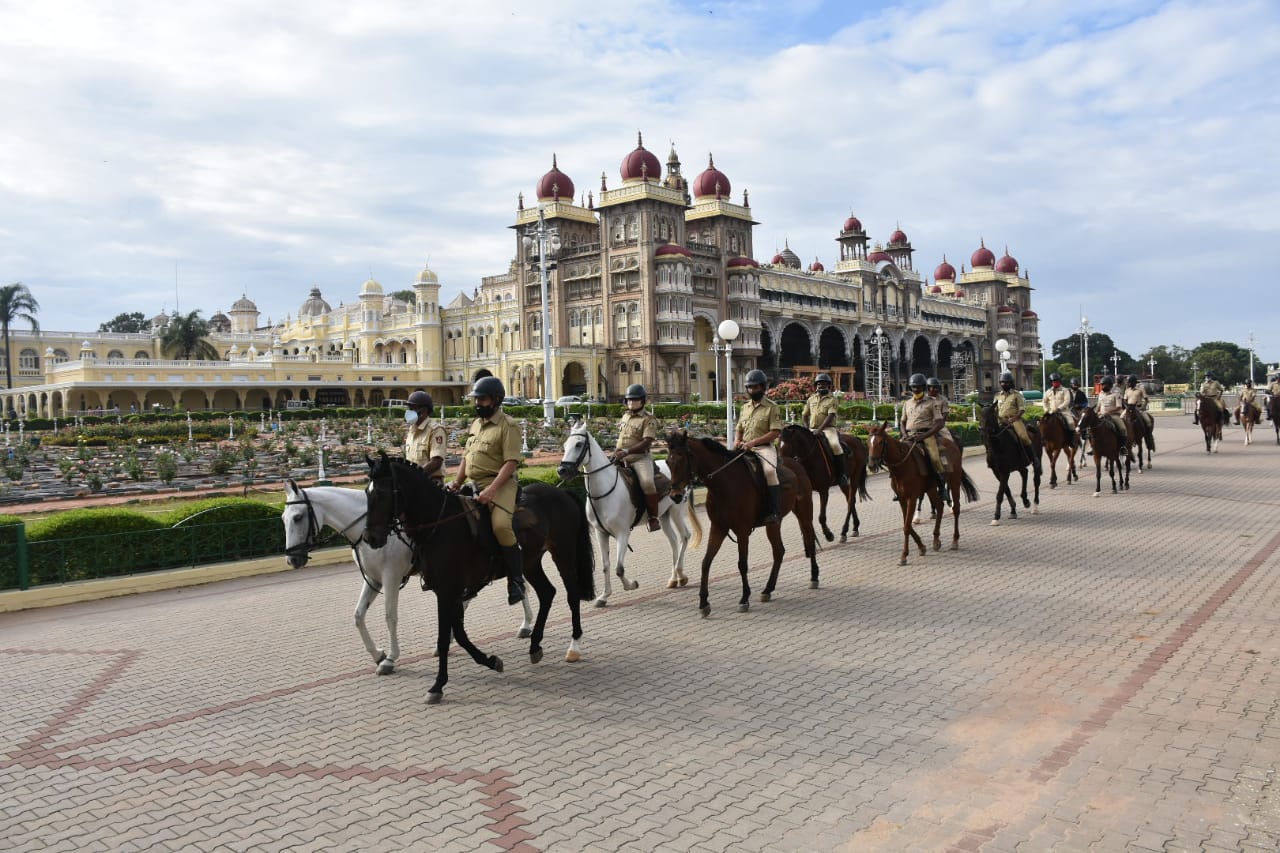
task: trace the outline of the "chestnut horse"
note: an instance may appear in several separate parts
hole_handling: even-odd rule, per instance
[[[934,550],[941,550],[940,533],[942,518],[942,500],[934,475],[926,470],[928,463],[924,456],[926,450],[916,441],[900,441],[888,431],[887,422],[872,423],[868,428],[868,469],[874,473],[884,466],[888,467],[893,490],[899,496],[903,518],[904,542],[899,564],[905,566],[913,538],[923,556],[927,554],[924,543],[914,529],[912,519],[918,502],[927,494],[934,509],[935,522],[932,542]],[[945,476],[951,498],[954,527],[951,550],[958,550],[959,532],[960,495],[962,490],[969,503],[979,499],[976,487],[962,467],[962,454],[959,446],[942,444],[950,470]]]
[[[1113,493],[1117,492],[1117,471],[1119,471],[1119,485],[1121,489],[1129,489],[1130,456],[1123,440],[1109,424],[1104,424],[1094,408],[1090,406],[1083,411],[1079,425],[1081,429],[1090,428],[1092,453],[1095,467],[1095,497],[1101,496],[1102,459],[1106,458],[1108,474],[1111,479]]]
[[[1050,463],[1051,472],[1049,485],[1052,490],[1057,486],[1056,464],[1060,454],[1065,453],[1067,460],[1066,484],[1079,480],[1075,462],[1076,453],[1080,446],[1080,437],[1079,432],[1069,427],[1069,422],[1065,413],[1058,412],[1045,415],[1041,420],[1039,425],[1045,451]]]
[[[706,485],[707,494],[705,506],[711,529],[707,549],[702,563],[699,608],[704,618],[710,614],[708,595],[709,569],[726,536],[732,531],[738,544],[738,567],[743,585],[737,612],[748,612],[751,591],[748,580],[749,537],[764,513],[765,496],[757,482],[757,474],[747,462],[747,452],[732,451],[713,438],[689,436],[685,430],[673,430],[666,434],[672,489],[686,489],[696,478]],[[785,550],[780,533],[780,519],[793,512],[801,527],[805,554],[809,557],[811,568],[810,589],[819,587],[819,569],[816,559],[816,538],[812,522],[812,488],[802,466],[793,459],[780,457],[778,475],[780,485],[779,522],[766,525],[765,531],[772,547],[773,562],[768,581],[760,596],[762,602],[770,601],[777,582],[780,567]]]
[[[1252,443],[1252,434],[1254,426],[1258,424],[1261,420],[1261,410],[1257,405],[1243,400],[1237,408],[1237,420],[1244,429],[1245,437],[1245,444],[1248,445]]]
[[[833,541],[834,535],[827,525],[826,512],[830,488],[838,484],[838,472],[831,469],[832,461],[824,444],[826,439],[797,424],[791,424],[782,429],[780,455],[794,459],[802,465],[814,489],[819,495],[819,523],[828,542]],[[848,482],[847,486],[839,487],[847,505],[847,510],[841,531],[841,542],[847,542],[851,521],[853,537],[859,536],[860,522],[856,508],[856,499],[870,500],[866,487],[866,446],[858,436],[851,434],[841,434],[840,439],[845,451],[838,461],[844,466]]]

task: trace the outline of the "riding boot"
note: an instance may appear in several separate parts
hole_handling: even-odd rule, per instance
[[[844,455],[834,456],[834,464],[836,468],[838,485],[843,489],[849,487],[849,481],[846,462]]]
[[[525,582],[523,577],[522,558],[522,552],[519,544],[510,546],[500,546],[507,573],[508,602],[511,606],[519,603],[525,598]]]
[[[935,472],[935,476],[941,499],[947,505],[951,505],[950,491],[945,476],[941,473]]]
[[[1198,415],[1198,411],[1193,411],[1193,425],[1199,425]]]
[[[765,524],[771,524],[779,522],[780,504],[780,485],[766,485],[767,512],[765,520]]]
[[[659,512],[659,503],[660,497],[656,494],[645,494],[645,499],[648,511],[648,528],[650,532],[656,531],[660,529]]]

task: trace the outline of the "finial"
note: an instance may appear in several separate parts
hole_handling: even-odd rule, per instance
[[[557,155],[553,151],[553,159],[552,170],[558,170],[557,159]]]
[[[637,132],[637,148],[643,148],[642,132],[639,129]]]
[[[601,182],[600,187],[602,192],[607,191],[606,182],[606,173],[602,171],[601,176]]]
[[[521,191],[518,195],[518,210],[524,210],[524,201],[523,192]]]
[[[985,244],[984,239],[980,237],[980,246],[981,248],[985,248]]]
[[[592,192],[588,192],[588,209],[594,209],[594,195]]]
[[[713,156],[709,151],[709,168],[713,169],[715,168],[714,163]]]
[[[743,195],[743,206],[750,208],[748,191],[744,188]]]

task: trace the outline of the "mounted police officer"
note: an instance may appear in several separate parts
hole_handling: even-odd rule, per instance
[[[442,483],[445,473],[445,448],[447,433],[443,425],[432,419],[434,409],[433,398],[426,392],[418,389],[407,398],[407,407],[404,415],[407,426],[403,457],[418,465],[430,476]]]
[[[1096,409],[1102,424],[1108,424],[1117,434],[1130,461],[1133,461],[1128,428],[1123,419],[1123,401],[1118,391],[1113,390],[1114,382],[1112,376],[1104,376],[1100,381],[1101,391],[1099,395]]]
[[[1075,414],[1077,421],[1080,414],[1089,404],[1088,394],[1080,387],[1080,379],[1074,376],[1070,381],[1072,400],[1070,406],[1071,411]]]
[[[936,437],[945,426],[945,420],[940,407],[926,395],[927,380],[923,374],[917,373],[909,377],[908,384],[911,394],[902,406],[902,427],[905,437],[914,442],[923,443],[940,495],[949,503],[950,497],[945,478],[946,466]]]
[[[1061,375],[1055,371],[1049,375],[1050,388],[1046,390],[1042,401],[1046,419],[1056,417],[1062,424],[1067,436],[1068,446],[1072,446],[1071,438],[1074,432],[1074,421],[1067,415],[1074,409],[1074,395],[1072,391],[1062,385]],[[1073,380],[1077,385],[1079,380]]]
[[[995,397],[996,412],[999,421],[1012,429],[1020,442],[1028,459],[1037,474],[1041,472],[1041,459],[1035,449],[1023,418],[1026,407],[1026,403],[1020,392],[1014,389],[1014,376],[1009,372],[1003,372],[1000,378],[1000,391]]]
[[[943,419],[944,425],[938,434],[938,438],[955,444],[955,440],[946,423],[949,412],[949,402],[946,397],[942,395],[942,382],[936,377],[929,377],[926,381],[927,397],[937,408]]]
[[[1280,396],[1280,372],[1272,377],[1268,389],[1268,393],[1273,396]]]
[[[1238,425],[1241,421],[1241,414],[1246,403],[1256,411],[1258,410],[1256,399],[1256,392],[1250,380],[1246,380],[1243,388],[1240,393],[1239,403],[1235,411],[1235,419]]]
[[[1146,390],[1138,381],[1136,375],[1129,375],[1124,396],[1124,403],[1135,408],[1145,425],[1149,436],[1153,429],[1153,419],[1148,410],[1149,401]]]
[[[832,380],[828,373],[819,373],[814,380],[815,393],[808,397],[802,410],[802,419],[812,432],[823,437],[830,450],[832,467],[836,473],[840,487],[847,487],[848,479],[842,446],[835,426],[838,410],[836,398],[831,394]]]
[[[1216,377],[1216,372],[1206,371],[1205,378],[1199,391],[1199,397],[1211,399],[1219,410],[1219,418],[1221,423],[1225,425],[1229,422],[1230,416],[1223,399],[1223,387]],[[1197,409],[1193,418],[1193,423],[1199,424]]]
[[[521,461],[522,436],[519,424],[501,409],[505,396],[505,389],[500,379],[492,375],[476,380],[469,395],[474,399],[476,417],[470,426],[463,459],[455,478],[447,487],[456,493],[468,478],[479,491],[475,499],[488,508],[491,528],[500,548],[507,574],[509,604],[517,604],[525,597],[521,550],[512,527],[518,488],[516,471]]]
[[[767,375],[761,369],[753,369],[746,376],[745,384],[749,399],[741,408],[737,425],[735,446],[737,450],[751,450],[760,458],[766,483],[766,497],[768,509],[765,524],[778,522],[780,509],[780,488],[777,469],[779,461],[775,442],[781,434],[783,423],[779,408],[773,401],[766,398]]]
[[[648,528],[651,532],[660,529],[659,510],[660,497],[657,493],[654,481],[654,462],[650,452],[658,431],[658,421],[652,413],[646,410],[647,392],[642,384],[632,384],[625,390],[624,399],[627,410],[620,420],[618,437],[612,459],[619,464],[629,466],[634,472],[643,492],[648,513]]]

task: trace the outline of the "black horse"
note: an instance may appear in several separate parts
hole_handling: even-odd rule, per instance
[[[415,464],[383,453],[378,460],[369,459],[370,483],[366,490],[368,507],[364,540],[377,549],[383,546],[394,529],[409,536],[424,573],[424,583],[436,593],[438,617],[438,673],[428,695],[428,705],[440,702],[448,678],[448,650],[452,637],[480,664],[501,673],[503,666],[500,658],[482,653],[468,638],[464,625],[465,604],[492,580],[505,578],[505,568],[493,545],[489,522],[477,505],[449,492]],[[550,552],[561,577],[572,616],[572,639],[566,661],[580,660],[578,641],[581,637],[580,601],[594,598],[594,558],[585,509],[572,494],[545,484],[532,484],[522,488],[512,523],[523,554],[523,572],[538,597],[538,612],[530,639],[530,659],[537,664],[542,658],[541,641],[555,591],[542,566],[543,552]]]
[[[781,433],[780,455],[794,459],[800,463],[808,475],[813,488],[819,495],[819,523],[828,542],[833,541],[834,535],[828,526],[826,512],[830,487],[839,484],[839,472],[832,469],[832,460],[824,438],[801,425],[792,424],[784,427]],[[841,542],[847,541],[852,522],[852,536],[859,537],[860,521],[856,508],[856,499],[871,500],[866,488],[867,473],[866,468],[867,451],[865,443],[856,435],[842,434],[840,438],[844,451],[837,461],[844,466],[848,484],[839,487],[848,505],[841,531]]]
[[[1008,482],[1010,475],[1017,471],[1021,476],[1021,498],[1025,508],[1032,508],[1033,504],[1028,496],[1028,467],[1032,467],[1034,472],[1034,503],[1033,514],[1038,513],[1039,495],[1042,476],[1040,466],[1031,460],[1039,461],[1043,447],[1040,431],[1036,425],[1028,423],[1027,428],[1033,444],[1033,452],[1029,455],[1012,428],[1001,423],[997,416],[995,404],[984,404],[979,431],[985,447],[987,465],[995,475],[1000,484],[996,497],[992,526],[998,525],[1001,517],[1002,507],[1002,498],[1007,498],[1010,508],[1010,519],[1017,519],[1017,506]]]

